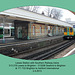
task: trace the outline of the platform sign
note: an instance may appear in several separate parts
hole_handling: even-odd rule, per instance
[[[75,25],[73,25],[73,28],[75,28]]]

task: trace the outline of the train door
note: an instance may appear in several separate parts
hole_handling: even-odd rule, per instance
[[[67,27],[67,35],[69,35],[69,27]]]
[[[22,27],[18,27],[18,38],[20,38],[21,40],[22,36]]]

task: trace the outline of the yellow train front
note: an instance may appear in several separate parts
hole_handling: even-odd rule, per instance
[[[64,39],[74,39],[74,29],[71,27],[65,27],[64,30]]]

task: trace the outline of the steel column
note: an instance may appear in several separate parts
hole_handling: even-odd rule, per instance
[[[3,43],[5,43],[5,28],[4,30],[5,24],[5,17],[3,17]]]

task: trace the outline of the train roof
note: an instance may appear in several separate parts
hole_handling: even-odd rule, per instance
[[[72,25],[62,21],[51,18],[50,17],[39,14],[28,11],[18,8],[14,8],[12,9],[6,10],[2,12],[0,12],[0,17],[5,17],[9,19],[18,20],[26,21],[40,23],[49,24],[61,26],[70,27],[74,27]]]

